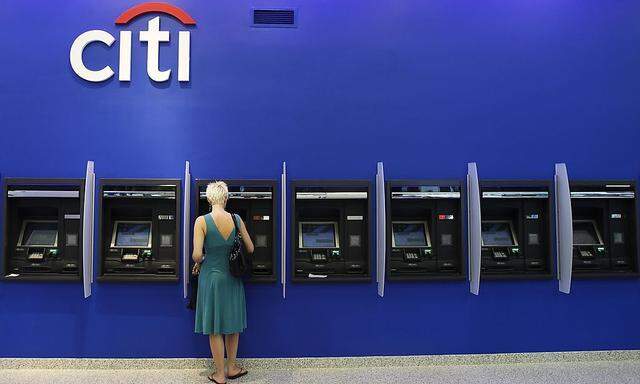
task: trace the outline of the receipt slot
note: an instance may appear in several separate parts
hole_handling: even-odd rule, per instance
[[[100,197],[99,201],[101,258],[99,280],[106,281],[178,281],[179,263],[179,223],[180,180],[171,179],[136,180],[128,179],[101,179],[100,184]]]
[[[4,229],[4,252],[3,275],[5,279],[18,280],[80,280],[82,267],[82,249],[81,213],[83,208],[84,179],[28,179],[8,178],[4,183],[5,212]]]
[[[483,277],[530,278],[550,278],[552,274],[551,256],[552,252],[551,233],[551,181],[481,181],[481,230],[482,238],[481,261],[481,273]]]
[[[461,218],[462,206],[461,182],[457,181],[404,180],[406,181],[388,181],[386,185],[387,263],[387,280],[415,280],[460,279],[465,277],[465,266],[463,262],[462,241],[462,222]]]
[[[611,276],[638,276],[637,249],[636,196],[636,183],[631,181],[614,181],[608,182],[586,181],[576,181],[570,183],[573,223],[573,276],[584,276],[602,277]]]
[[[276,282],[275,265],[275,246],[276,242],[275,221],[275,203],[276,180],[224,180],[227,184],[229,192],[226,210],[231,213],[238,214],[244,222],[248,232],[254,243],[254,252],[251,256],[251,274],[247,281],[258,282]],[[199,197],[196,201],[196,210],[200,216],[212,212],[206,197],[206,189],[208,184],[215,180],[196,180]]]
[[[370,181],[293,181],[290,186],[293,193],[291,230],[293,243],[292,273],[294,282],[323,281],[370,281],[369,231],[370,203]]]

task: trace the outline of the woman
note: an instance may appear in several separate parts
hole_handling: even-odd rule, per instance
[[[229,254],[236,235],[234,220],[237,224],[247,252],[253,254],[254,247],[241,218],[225,211],[228,195],[227,185],[223,182],[217,182],[207,185],[206,196],[212,208],[209,214],[198,217],[195,223],[193,259],[195,261],[194,272],[199,274],[198,291],[196,309],[195,332],[209,335],[209,342],[216,369],[207,379],[218,384],[224,384],[226,379],[235,379],[246,375],[247,371],[237,366],[236,359],[240,333],[246,328],[246,317],[245,294],[242,280],[231,276],[229,269]],[[224,361],[225,344],[226,346],[227,360],[226,367]],[[207,250],[203,256],[203,244]]]

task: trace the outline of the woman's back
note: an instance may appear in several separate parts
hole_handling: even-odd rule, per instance
[[[230,250],[233,244],[236,233],[235,226],[232,220],[232,215],[225,211],[217,210],[204,216],[206,227],[206,232],[204,246],[206,255],[202,267],[209,269],[215,269],[217,272],[228,273],[229,270],[228,257]]]

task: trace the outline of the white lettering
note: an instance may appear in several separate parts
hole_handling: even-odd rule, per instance
[[[91,30],[83,33],[74,40],[70,50],[70,63],[75,73],[83,79],[92,82],[99,82],[104,81],[112,77],[114,74],[113,70],[108,66],[96,71],[88,69],[83,62],[83,53],[86,46],[94,42],[100,42],[110,47],[116,39],[112,35],[105,31],[99,30]]]
[[[147,73],[152,80],[156,82],[163,82],[168,80],[170,76],[171,70],[159,71],[159,52],[160,42],[170,42],[170,35],[169,31],[160,31],[160,17],[155,17],[148,22],[148,31],[140,31],[140,36],[139,38],[141,42],[147,42]]]
[[[190,32],[186,31],[179,31],[179,44],[178,48],[179,52],[178,57],[178,81],[183,82],[188,82],[190,78]]]
[[[119,81],[131,81],[131,55],[132,31],[120,31],[120,39],[119,76]]]

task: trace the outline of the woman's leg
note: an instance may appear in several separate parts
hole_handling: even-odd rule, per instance
[[[226,379],[224,367],[224,349],[225,349],[223,336],[211,334],[209,338],[212,355],[216,369],[215,373],[210,376],[214,378],[218,383],[224,383]]]
[[[235,333],[233,334],[225,335],[225,344],[227,355],[227,372],[228,376],[232,376],[240,373],[241,369],[237,367],[236,363],[236,359],[239,342],[239,333]]]

